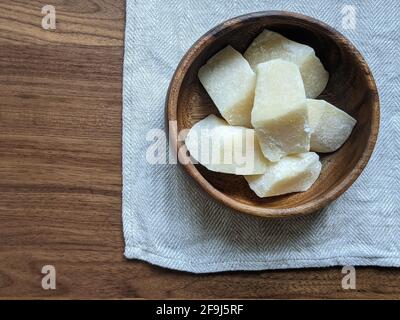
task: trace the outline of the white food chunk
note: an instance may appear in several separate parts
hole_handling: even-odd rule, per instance
[[[268,30],[264,30],[260,35],[256,37],[244,54],[244,56],[248,61],[253,70],[256,70],[257,65],[264,62],[275,59],[283,59],[297,64],[300,70],[302,76],[307,97],[314,98],[318,96],[325,88],[329,78],[329,74],[325,69],[318,57],[315,54],[314,49],[309,46],[290,40],[278,33]]]
[[[255,129],[262,151],[267,159],[271,161],[278,161],[283,157],[289,154],[307,152],[310,148],[310,131],[308,127],[308,118],[305,93],[302,79],[298,67],[293,63],[279,59],[275,59],[258,65],[257,72],[257,78],[254,105],[251,116],[252,124]]]
[[[205,65],[200,68],[198,75],[200,81],[215,104],[222,116],[229,124],[234,125],[250,127],[250,116],[253,103],[256,77],[248,62],[240,53],[230,46],[228,46],[220,51],[207,61]]]
[[[314,54],[309,56],[299,67],[300,68],[300,72],[302,76],[307,98],[315,98],[319,96],[325,88],[329,79],[329,74],[324,68],[318,57]]]
[[[223,120],[213,115],[209,116],[195,124],[190,130],[185,139],[185,143],[189,152],[192,157],[211,171],[241,175],[247,175],[260,174],[264,173],[269,162],[263,155],[258,143],[253,129],[237,126],[230,126]]]
[[[251,189],[260,197],[267,197],[285,194],[295,192],[300,192],[307,191],[317,179],[321,171],[321,163],[317,154],[313,152],[307,152],[288,156],[281,159],[281,161],[269,164],[268,168],[264,174],[260,175],[247,176],[245,177]]]
[[[323,100],[308,99],[307,102],[309,117],[309,124],[312,131],[311,138],[311,150],[313,151],[326,153],[335,151],[341,147],[350,135],[357,121],[345,112]]]

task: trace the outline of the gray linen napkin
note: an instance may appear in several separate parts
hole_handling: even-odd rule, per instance
[[[124,67],[123,146],[123,221],[126,244],[125,254],[127,258],[141,259],[164,267],[200,273],[230,270],[248,270],[356,265],[400,266],[400,219],[399,200],[400,184],[399,135],[400,131],[399,60],[399,2],[395,0],[378,1],[252,0],[221,1],[215,0],[127,0],[126,44]],[[178,63],[185,52],[201,35],[223,20],[246,13],[272,9],[299,12],[322,20],[345,34],[362,53],[369,64],[377,82],[381,103],[381,129],[374,155],[363,174],[346,193],[319,214],[286,220],[263,220],[236,213],[215,202],[197,187],[178,165],[150,165],[146,160],[146,151],[153,142],[145,140],[150,129],[164,129],[164,102],[169,82]],[[355,14],[355,25],[348,21],[350,11]]]

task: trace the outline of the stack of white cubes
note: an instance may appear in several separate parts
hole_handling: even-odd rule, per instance
[[[195,124],[189,132],[185,140],[186,145],[192,157],[212,171],[244,175],[251,189],[260,197],[266,197],[308,190],[317,179],[322,168],[317,152],[332,152],[340,148],[350,135],[357,121],[343,111],[323,100],[314,100],[325,89],[329,75],[311,47],[292,41],[273,31],[264,30],[252,43],[243,55],[229,45],[216,54],[200,69],[198,74],[200,81],[215,104],[224,120],[212,115]]]

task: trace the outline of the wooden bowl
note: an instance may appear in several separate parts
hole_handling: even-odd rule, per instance
[[[220,114],[197,78],[199,68],[212,56],[227,45],[231,45],[236,49],[243,53],[255,37],[266,28],[279,32],[288,38],[312,46],[330,75],[327,87],[319,97],[343,109],[358,121],[348,141],[336,152],[329,154],[320,154],[322,165],[322,172],[315,184],[306,192],[266,198],[258,198],[252,191],[243,177],[213,172],[200,165],[184,164],[184,168],[207,193],[220,202],[240,212],[263,217],[285,217],[308,214],[322,208],[345,192],[361,173],[370,158],[376,142],[379,126],[379,100],[376,85],[368,66],[359,52],[346,38],[333,28],[315,19],[300,14],[278,11],[268,11],[248,14],[231,19],[215,27],[200,38],[189,50],[180,62],[170,84],[166,102],[166,120],[176,122],[176,127],[170,126],[170,134],[173,150],[182,152],[186,151],[184,143],[178,140],[178,132],[183,129],[189,129],[197,122],[210,114]]]

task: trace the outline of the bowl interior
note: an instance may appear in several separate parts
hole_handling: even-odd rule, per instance
[[[266,28],[280,33],[288,38],[313,47],[317,55],[330,75],[328,84],[324,92],[317,98],[324,99],[347,112],[358,121],[348,141],[336,152],[329,154],[320,154],[323,167],[320,177],[312,187],[306,192],[267,198],[258,198],[252,191],[243,177],[238,176],[212,172],[199,165],[194,166],[198,171],[213,187],[224,195],[234,200],[238,206],[242,204],[259,208],[274,209],[285,209],[299,207],[330,195],[331,201],[335,198],[349,186],[352,181],[343,182],[347,179],[355,179],[363,168],[362,162],[367,162],[371,152],[371,139],[376,139],[372,135],[372,119],[376,114],[377,93],[372,77],[367,66],[357,50],[342,36],[331,28],[317,21],[295,15],[275,14],[240,17],[229,21],[206,34],[188,53],[189,63],[179,88],[176,113],[178,130],[190,128],[197,122],[210,114],[220,114],[197,78],[198,69],[214,54],[229,44],[239,51],[243,53],[255,37]]]

